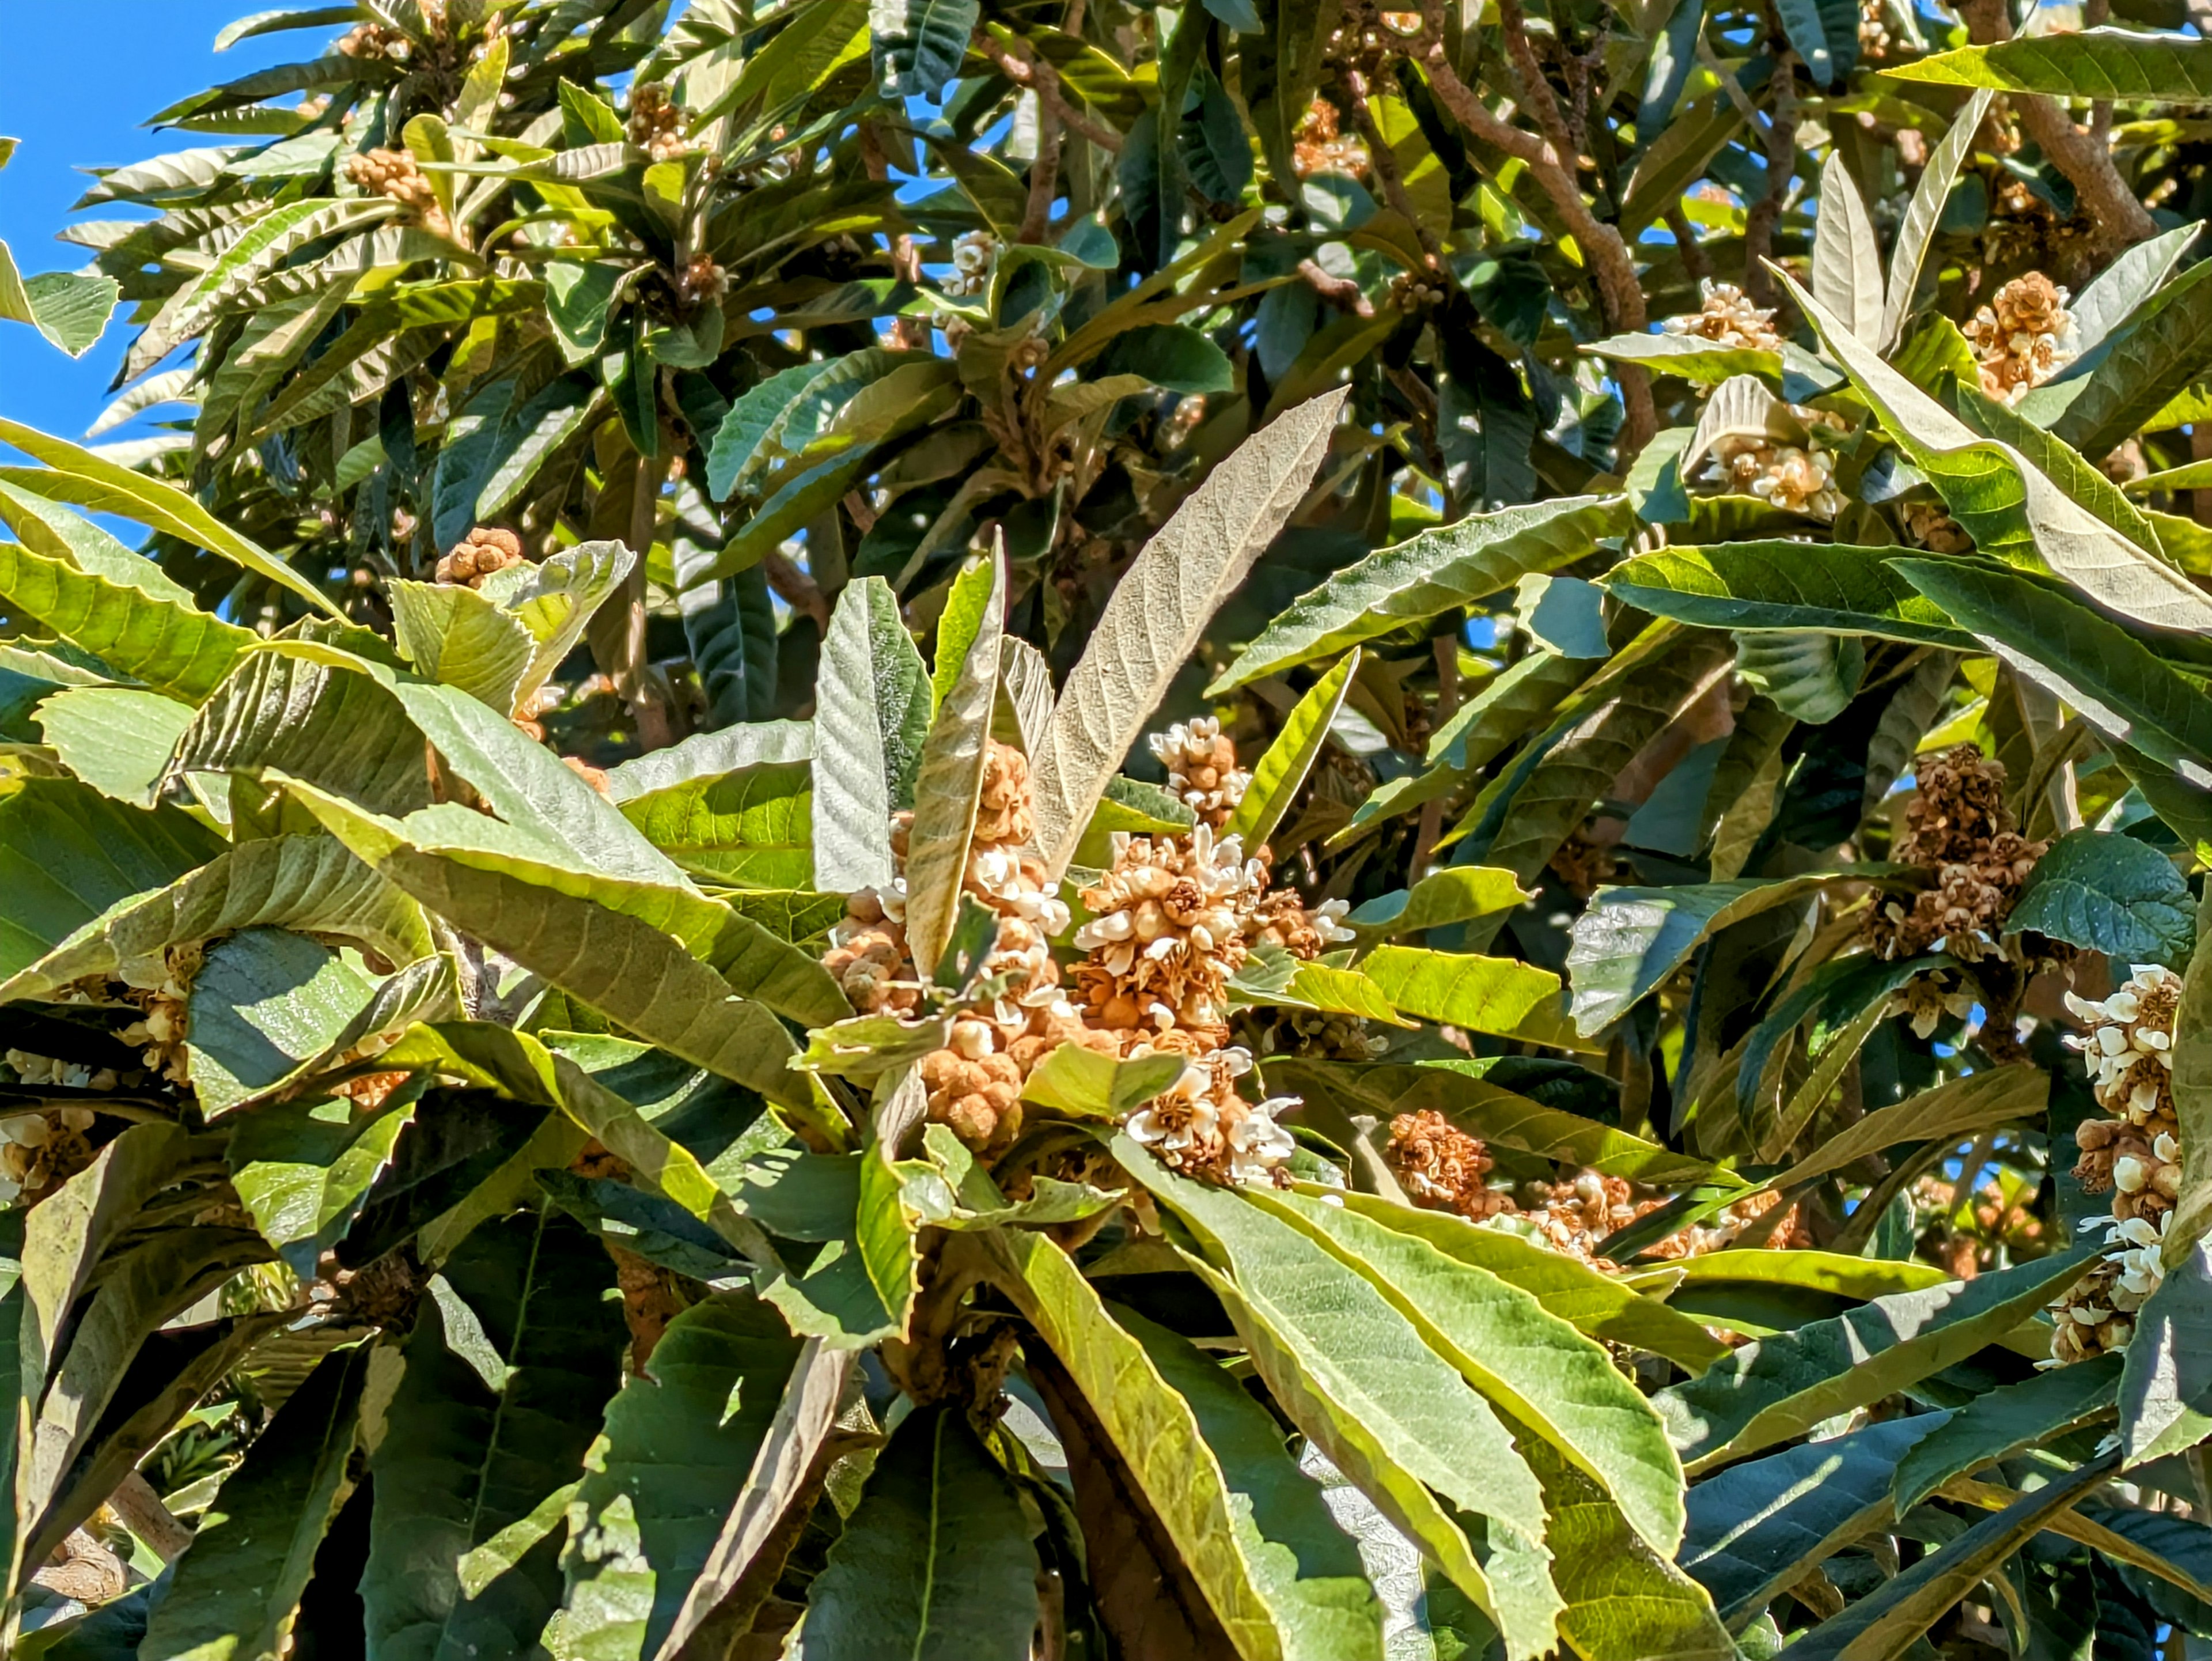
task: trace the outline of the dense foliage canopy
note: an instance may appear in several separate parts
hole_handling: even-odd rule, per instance
[[[315,46],[155,116],[179,148],[94,176],[66,237],[90,266],[26,277],[0,246],[0,313],[80,354],[125,313],[120,395],[82,444],[1,419],[0,890],[0,1366],[17,1411],[0,1454],[0,1653],[70,1661],[1077,1659],[2167,1657],[2212,1640],[2212,950],[2197,911],[2212,849],[2212,45],[2170,0],[2090,0],[2083,15],[1896,0],[365,0],[242,19],[218,43],[291,33]]]

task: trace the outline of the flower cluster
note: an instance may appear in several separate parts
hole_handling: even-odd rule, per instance
[[[1440,1111],[1430,1108],[1394,1116],[1384,1158],[1410,1198],[1424,1208],[1454,1211],[1474,1222],[1516,1209],[1511,1196],[1486,1184],[1493,1163],[1483,1141],[1455,1127]]]
[[[1152,1148],[1170,1166],[1231,1183],[1267,1183],[1296,1148],[1291,1135],[1276,1122],[1275,1114],[1297,1104],[1294,1098],[1278,1097],[1252,1106],[1238,1096],[1235,1080],[1252,1069],[1250,1052],[1232,1045],[1194,1056],[1173,1086],[1131,1115],[1125,1126],[1133,1139]]]
[[[1745,433],[1723,436],[1714,443],[1711,471],[1725,490],[1760,498],[1785,511],[1831,520],[1844,506],[1844,496],[1833,484],[1833,462],[1816,438],[1808,448]]]
[[[949,295],[963,297],[981,295],[988,291],[1000,249],[997,236],[986,229],[966,232],[955,240],[952,251],[954,271],[944,281],[943,288]]]
[[[1224,827],[1250,782],[1250,774],[1238,768],[1235,742],[1222,733],[1218,719],[1203,718],[1170,726],[1165,733],[1149,735],[1148,746],[1167,772],[1169,790],[1205,824],[1218,830]]]
[[[1772,326],[1774,310],[1756,307],[1736,285],[1705,279],[1700,283],[1701,311],[1668,318],[1661,323],[1664,333],[1700,338],[1726,348],[1779,351],[1784,342]]]
[[[1967,552],[1974,546],[1970,536],[1941,503],[1921,501],[1905,503],[1901,515],[1905,537],[1911,545],[1941,555]]]
[[[435,234],[450,237],[453,228],[428,177],[422,172],[414,157],[406,151],[377,148],[349,157],[345,165],[346,176],[356,187],[368,194],[380,195],[400,204]]]
[[[1934,885],[1917,894],[1909,908],[1901,899],[1881,900],[1869,915],[1863,933],[1886,958],[1916,955],[1940,943],[1954,956],[1972,962],[1999,952],[2002,925],[2048,843],[2028,841],[2020,834],[2004,800],[2005,769],[1971,743],[1917,758],[1917,792],[1905,807],[1906,828],[1895,844],[1893,858],[1931,872]]]
[[[1341,118],[1334,105],[1319,97],[1313,100],[1293,135],[1293,164],[1300,179],[1328,172],[1358,179],[1364,176],[1370,163],[1365,146],[1356,137],[1345,136],[1341,131]]]
[[[1212,827],[1201,823],[1187,836],[1136,837],[1115,833],[1109,871],[1080,896],[1091,917],[1076,933],[1074,944],[1090,955],[1074,971],[1078,995],[1092,1025],[1116,1033],[1157,1037],[1158,1047],[1197,1051],[1218,1048],[1227,1042],[1226,983],[1249,956],[1246,928],[1265,887],[1266,874],[1258,861],[1243,860],[1238,837],[1217,839]]]
[[[685,306],[695,306],[719,300],[727,295],[731,287],[731,280],[726,269],[709,257],[702,254],[687,263],[678,276],[676,287],[678,298]]]
[[[2067,307],[2069,292],[2039,272],[2031,272],[1999,288],[1990,305],[1981,307],[1963,330],[1978,362],[1983,389],[1990,396],[2014,405],[2033,387],[2049,380],[2079,354],[2075,319]]]
[[[627,130],[629,143],[646,151],[655,163],[680,159],[690,148],[684,132],[684,113],[672,101],[667,86],[659,82],[645,82],[635,87],[632,94]]]
[[[341,55],[363,61],[387,60],[404,64],[412,56],[412,45],[402,33],[371,21],[357,25],[335,42],[335,51]]]
[[[2108,1251],[2094,1269],[2055,1303],[2051,1365],[2068,1363],[2123,1347],[2132,1334],[2134,1315],[2162,1280],[2164,1233],[2180,1187],[2179,1127],[2172,1088],[2172,1057],[2180,977],[2159,965],[2135,965],[2131,977],[2102,1002],[2067,994],[2067,1007],[2087,1028],[2069,1043],[2082,1051],[2094,1097],[2110,1117],[2084,1119],[2075,1134],[2081,1157],[2074,1171],[2087,1191],[2112,1194],[2110,1218],[2088,1220],[2084,1229],[2102,1228]]]
[[[90,1162],[91,1148],[85,1134],[92,1129],[95,1115],[88,1107],[70,1104],[52,1111],[16,1114],[0,1120],[0,1205],[12,1205],[27,1195],[35,1197],[59,1184]],[[20,1052],[9,1051],[7,1057],[28,1082],[34,1082],[32,1069],[22,1063],[42,1058],[19,1057]]]
[[[477,526],[440,559],[434,573],[437,582],[479,587],[484,576],[522,562],[525,557],[521,542],[514,532],[496,527]]]

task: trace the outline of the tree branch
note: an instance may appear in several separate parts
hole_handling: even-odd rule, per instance
[[[979,48],[1011,82],[1037,93],[1042,110],[1066,129],[1117,155],[1122,147],[1122,135],[1078,112],[1065,96],[1058,70],[1039,56],[1018,57],[987,32],[979,32],[975,40]]]
[[[1751,205],[1746,218],[1746,292],[1753,305],[1773,307],[1780,299],[1767,262],[1772,252],[1773,239],[1796,166],[1796,94],[1795,76],[1798,58],[1784,46],[1775,52],[1772,105],[1764,132],[1768,186],[1759,201]]]
[[[1427,46],[1422,60],[1436,96],[1453,119],[1478,138],[1524,161],[1574,237],[1593,277],[1601,318],[1615,332],[1641,332],[1648,319],[1634,259],[1617,228],[1596,218],[1555,145],[1492,113],[1459,76],[1447,54],[1443,0],[1421,0]],[[1656,414],[1647,374],[1638,365],[1621,364],[1615,368],[1626,413],[1619,447],[1625,458],[1638,453],[1656,431]],[[1547,85],[1531,97],[1550,98]],[[1554,122],[1559,120],[1555,100],[1550,105]]]
[[[2022,127],[2076,190],[2077,208],[2087,210],[2094,228],[2094,241],[2100,257],[2108,258],[2130,245],[2155,236],[2157,223],[2119,173],[2108,148],[2096,136],[2076,126],[2069,113],[2056,100],[2041,94],[2008,94]],[[1996,45],[2009,40],[2013,33],[2004,0],[1959,0],[1958,9],[1975,45]]]

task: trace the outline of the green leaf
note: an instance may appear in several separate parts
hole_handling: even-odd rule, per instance
[[[1566,967],[1573,989],[1572,1012],[1577,1029],[1587,1036],[1604,1031],[1681,966],[1703,940],[1736,922],[1769,910],[1807,900],[1838,878],[1832,873],[1811,873],[1779,879],[1754,879],[1656,888],[1600,887],[1572,928]],[[1863,877],[1863,868],[1849,874]]]
[[[929,677],[901,615],[896,598],[882,578],[871,577],[846,587],[832,615],[816,682],[816,742],[823,764],[815,772],[821,812],[815,818],[813,838],[814,882],[837,892],[888,887],[895,873],[889,839],[891,814],[915,805],[915,782],[933,711]]]
[[[2076,33],[2021,38],[1990,46],[1965,46],[1883,69],[1893,79],[2081,100],[2155,100],[2165,105],[2212,105],[2212,52],[2198,41],[2158,38],[2118,28],[2100,27]]]
[[[388,1429],[368,1462],[374,1485],[368,1559],[360,1580],[368,1642],[378,1656],[435,1661],[440,1656],[527,1654],[562,1597],[558,1551],[550,1536],[487,1584],[468,1591],[459,1581],[460,1560],[579,1479],[601,1411],[622,1383],[625,1333],[611,1259],[589,1232],[548,1206],[477,1228],[441,1268],[444,1278],[477,1321],[501,1375],[493,1383],[451,1346],[439,1299],[428,1299],[405,1347],[405,1369],[387,1412]]]
[[[1810,1442],[1731,1467],[1691,1487],[1686,1496],[1687,1527],[1679,1562],[1711,1592],[1723,1620],[1738,1628],[1808,1570],[1882,1520],[1890,1511],[1892,1479],[1904,1454],[1944,1422],[1941,1413],[1887,1420],[1831,1439]]]
[[[937,672],[937,707],[921,749],[915,785],[915,807],[905,870],[908,898],[905,924],[909,947],[916,965],[933,970],[951,937],[975,827],[998,682],[1006,594],[1006,565],[1002,538],[988,560],[988,583],[972,582],[974,633],[955,646],[940,639]]]
[[[174,745],[191,719],[190,707],[156,693],[120,687],[79,686],[58,692],[40,703],[35,716],[46,741],[71,772],[104,794],[136,807],[153,807]]]
[[[222,852],[222,843],[200,824],[173,807],[149,812],[123,805],[74,780],[27,778],[0,794],[0,875],[11,898],[0,915],[0,971],[14,978],[112,907],[165,885]],[[4,998],[33,995],[5,990]]]
[[[40,474],[40,494],[101,513],[116,513],[155,531],[166,531],[293,592],[316,610],[335,618],[339,612],[312,582],[238,533],[178,488],[116,464],[94,453],[12,420],[0,419],[0,441],[40,459],[54,471]]]
[[[1747,1344],[1695,1380],[1662,1390],[1654,1398],[1691,1475],[1800,1434],[1822,1421],[1902,1389],[1972,1355],[2005,1334],[2080,1276],[2095,1252],[2081,1248],[2059,1257],[2038,1259],[1962,1283],[1881,1298],[1847,1313]]]
[[[1918,467],[1935,483],[1947,506],[1985,551],[2017,540],[2022,526],[2051,569],[2100,603],[2140,623],[2201,630],[2212,624],[2212,603],[2183,574],[2135,544],[2068,496],[2027,458],[2010,447],[1985,441],[1889,366],[1786,276],[1783,280],[1820,332],[1821,338]]]
[[[1364,935],[1380,937],[1413,934],[1520,908],[1532,900],[1511,873],[1486,867],[1448,867],[1421,878],[1410,890],[1401,890],[1364,903],[1348,914],[1345,922]]]
[[[385,586],[393,611],[395,640],[400,654],[424,677],[458,688],[506,716],[513,714],[536,643],[524,624],[474,587],[453,583],[431,584],[393,579]]]
[[[1234,386],[1234,370],[1225,353],[1200,330],[1181,324],[1139,325],[1116,335],[1097,362],[1101,375],[1132,374],[1160,387],[1185,395],[1226,392]]]
[[[902,27],[879,39],[885,62],[893,73],[896,93],[902,97],[917,95],[933,100],[941,96],[948,82],[959,73],[980,15],[980,0],[903,0]]]
[[[131,587],[58,557],[45,557],[21,543],[0,543],[0,590],[12,613],[36,619],[64,640],[158,691],[197,703],[218,687],[241,653],[257,639],[251,632],[192,608],[190,605]]]
[[[1180,1055],[1164,1054],[1119,1059],[1066,1042],[1048,1053],[1024,1081],[1022,1098],[1073,1116],[1121,1119],[1172,1086],[1188,1063]]]
[[[2151,652],[2136,632],[2025,575],[1960,558],[1896,560],[1897,571],[1997,650],[2023,675],[2057,691],[2096,728],[2163,763],[2200,788],[2212,782],[2203,761],[2212,759],[2212,713],[2197,686]]]
[[[819,819],[813,811],[815,781],[829,777],[830,770],[803,762],[757,766],[696,777],[623,800],[620,811],[654,847],[669,855],[684,871],[708,882],[772,890],[804,889],[822,880],[816,871],[814,849]]]
[[[1880,344],[1886,298],[1879,240],[1871,216],[1841,153],[1832,151],[1823,164],[1819,182],[1820,213],[1815,222],[1811,279],[1814,294],[1860,338]]]
[[[854,1661],[1024,1661],[1038,1615],[1034,1597],[1036,1560],[1015,1486],[978,1437],[962,1403],[955,1402],[916,1410],[902,1420],[876,1462],[860,1500],[808,1593],[806,1640]]]
[[[1978,90],[1952,118],[1950,126],[1931,152],[1899,222],[1893,242],[1881,332],[1869,344],[1878,351],[1887,351],[1900,340],[1904,321],[1911,313],[1929,246],[1986,114],[1993,94]]]
[[[653,1661],[748,1480],[802,1348],[774,1311],[747,1292],[715,1293],[675,1317],[655,1346],[650,1369],[614,1396],[606,1410],[605,1429],[586,1456],[584,1479],[569,1509],[568,1540],[561,1556],[567,1598],[543,1640],[556,1661]]]
[[[1511,1421],[1543,1439],[1612,1498],[1637,1533],[1668,1558],[1680,1542],[1683,1526],[1681,1469],[1653,1409],[1598,1346],[1510,1282],[1363,1214],[1315,1196],[1273,1196],[1255,1191],[1254,1203],[1291,1221],[1369,1281],[1446,1360]]]
[[[1893,1488],[1895,1512],[1902,1517],[1950,1479],[2027,1451],[2052,1436],[2091,1422],[2112,1411],[2120,1387],[2122,1357],[2106,1354],[2072,1366],[2045,1370],[2021,1382],[1990,1390],[1956,1409],[1897,1460]]]
[[[1771,1180],[1772,1187],[1785,1191],[1891,1147],[1907,1142],[1950,1142],[2014,1123],[2039,1123],[2046,1114],[2051,1080],[2048,1073],[2030,1065],[2008,1065],[1985,1068],[1944,1081],[1904,1101],[1874,1110],[1826,1140],[1814,1152]]]
[[[1585,496],[1477,514],[1376,552],[1336,573],[1273,621],[1208,690],[1216,695],[1421,620],[1470,605],[1510,587],[1524,575],[1553,571],[1586,556],[1599,541],[1629,533],[1635,518],[1624,497]]]
[[[262,1236],[295,1273],[310,1279],[323,1252],[334,1249],[360,1214],[376,1180],[389,1165],[398,1136],[413,1120],[414,1103],[398,1100],[376,1111],[356,1117],[349,1098],[307,1099],[270,1104],[234,1117],[226,1153],[236,1192]]]
[[[1613,336],[1583,347],[1583,351],[1608,359],[1644,364],[1656,374],[1678,375],[1699,386],[1714,386],[1740,374],[1778,379],[1784,370],[1781,354],[1753,347],[1727,347],[1697,335],[1636,333]]]
[[[142,1651],[183,1661],[232,1661],[232,1658],[276,1656],[313,1569],[317,1548],[353,1485],[348,1471],[359,1431],[358,1414],[371,1352],[359,1348],[334,1351],[323,1359],[304,1386],[295,1392],[224,1481],[196,1527],[191,1542],[170,1570],[168,1585],[149,1618]]]
[[[1623,561],[1598,581],[1617,598],[1654,614],[1701,626],[1735,630],[1817,630],[1970,648],[1972,640],[1887,563],[1896,549],[1753,540],[1702,548],[1671,548]]]
[[[1224,837],[1240,837],[1243,847],[1255,850],[1264,845],[1291,806],[1322,748],[1357,672],[1362,653],[1356,648],[1303,696],[1286,717],[1279,732],[1253,769],[1251,780],[1223,830]]]
[[[1566,1019],[1565,1000],[1559,978],[1547,970],[1516,960],[1385,945],[1364,958],[1359,967],[1392,1006],[1402,1013],[1478,1031],[1569,1048],[1578,1047]]]
[[[46,499],[15,481],[35,482],[46,477],[36,470],[0,469],[0,518],[31,552],[161,599],[196,610],[191,591],[166,575],[155,559],[132,549],[73,508]]]
[[[331,1043],[367,1007],[374,990],[369,980],[337,952],[299,933],[266,927],[248,928],[212,944],[187,995],[187,1050],[193,1086],[210,1117],[293,1076],[303,1064],[328,1051]]]
[[[289,781],[291,793],[363,860],[424,905],[649,1042],[782,1103],[803,1108],[811,1101],[805,1083],[782,1065],[793,1047],[771,1011],[781,1008],[805,1021],[837,1019],[848,1007],[820,964],[728,907],[688,891],[581,874],[568,868],[559,855],[483,816],[448,806],[399,822],[370,815],[309,786]]]
[[[1279,1404],[1385,1514],[1436,1557],[1454,1581],[1500,1623],[1510,1657],[1534,1656],[1549,1648],[1561,1603],[1551,1579],[1541,1490],[1499,1420],[1381,1293],[1296,1228],[1267,1215],[1240,1195],[1175,1177],[1126,1135],[1113,1144],[1119,1164],[1194,1228],[1234,1281],[1209,1274]],[[1458,1526],[1430,1491],[1487,1519],[1491,1557],[1478,1567]]]
[[[1901,1656],[1940,1617],[2043,1528],[2110,1477],[2112,1461],[2100,1459],[2051,1482],[1979,1523],[1939,1551],[1929,1555],[1838,1615],[1797,1639],[1792,1648],[1795,1661],[1844,1661],[1845,1658]]]
[[[776,721],[739,725],[696,734],[672,746],[635,757],[606,770],[607,797],[618,804],[690,781],[764,765],[810,760],[814,751],[811,722],[800,721]]]
[[[1380,1654],[1379,1609],[1358,1562],[1295,1469],[1271,1420],[1213,1363],[1182,1340],[1125,1311],[1109,1309],[1066,1254],[1041,1234],[999,1229],[975,1238],[999,1285],[1043,1339],[1159,1522],[1242,1661],[1352,1661]]]
[[[99,340],[114,309],[120,289],[114,278],[88,271],[40,273],[26,279],[21,274],[5,242],[0,242],[0,319],[23,323],[37,329],[50,343],[73,358],[81,357]]]
[[[1337,391],[1301,405],[1261,429],[1214,469],[1132,563],[1103,610],[1081,657],[1066,678],[1041,754],[1031,756],[1037,821],[1036,845],[1050,881],[1064,873],[1092,810],[1175,676],[1182,670],[1219,602],[1243,581],[1303,497],[1325,456],[1346,394]]]
[[[2200,910],[2197,946],[2185,972],[2175,1021],[2171,1084],[2182,1148],[2183,1183],[2167,1229],[2167,1238],[2175,1244],[2196,1239],[2205,1232],[2208,1216],[2212,1216],[2212,925]]]
[[[2192,1450],[2212,1433],[2212,1354],[2206,1347],[2207,1331],[2212,1331],[2212,1245],[2200,1238],[2186,1245],[2135,1317],[2136,1336],[2130,1340],[2120,1393],[2120,1432],[2126,1464],[2131,1469],[2162,1456]]]
[[[181,738],[170,763],[173,773],[281,771],[343,792],[349,799],[379,810],[402,812],[428,805],[430,794],[423,736],[406,718],[404,709],[368,678],[285,653],[257,649],[244,654]]]
[[[2128,964],[2158,963],[2170,967],[2185,965],[2195,938],[2195,906],[2187,885],[2166,855],[2131,837],[2081,829],[2057,838],[2036,866],[2004,924],[2007,934],[2030,930],[2084,949],[2101,952]]]
[[[2107,340],[2103,356],[2070,390],[2071,400],[2051,424],[2051,434],[2088,455],[2100,455],[2154,420],[2169,402],[2186,392],[2212,358],[2212,289],[2194,268],[2151,297],[2127,324]]]
[[[419,909],[328,837],[269,837],[246,842],[161,887],[133,891],[77,928],[0,984],[0,1000],[42,997],[76,979],[110,974],[127,963],[158,958],[169,947],[258,926],[289,928],[355,940],[396,963],[410,963],[432,952],[430,934]]]

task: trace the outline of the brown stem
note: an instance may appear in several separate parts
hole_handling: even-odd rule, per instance
[[[2055,100],[2040,94],[2008,94],[2021,126],[2075,188],[2078,209],[2090,217],[2100,256],[2108,259],[2126,246],[2157,235],[2157,223],[2118,172],[2108,146],[2093,132],[2077,128],[2068,112]],[[1995,45],[2010,39],[2013,33],[2004,0],[1960,0],[1958,10],[1968,27],[1973,45]]]
[[[1030,163],[1024,212],[1018,234],[1018,241],[1035,246],[1043,240],[1056,195],[1063,131],[1056,115],[1045,108],[1040,100],[1037,153]]]
[[[1561,161],[1571,172],[1578,166],[1579,151],[1536,55],[1520,0],[1498,0],[1501,29],[1520,88],[1519,104],[1527,111]]]
[[[1039,56],[1018,57],[986,32],[976,35],[976,45],[1002,73],[1017,85],[1036,92],[1042,110],[1049,113],[1064,127],[1111,152],[1118,153],[1123,145],[1121,133],[1094,121],[1074,108],[1064,95],[1060,77],[1055,67]]]
[[[823,635],[826,636],[830,610],[815,579],[780,551],[772,550],[763,556],[761,564],[769,587],[797,612],[811,619]]]
[[[1778,301],[1774,277],[1767,265],[1772,252],[1773,239],[1796,165],[1796,55],[1785,47],[1777,52],[1773,76],[1774,94],[1765,121],[1764,136],[1768,178],[1766,190],[1747,212],[1746,222],[1746,292],[1753,305],[1773,308]]]
[[[1373,316],[1373,307],[1355,279],[1334,277],[1311,259],[1299,261],[1296,269],[1298,276],[1325,301],[1339,309],[1363,317]]]
[[[660,478],[653,459],[640,457],[635,478],[629,542],[635,554],[635,564],[615,604],[626,608],[618,654],[618,669],[610,670],[636,718],[640,748],[647,752],[665,747],[674,739],[668,713],[647,676],[646,569],[656,526]]]
[[[1443,726],[1455,711],[1457,703],[1457,658],[1458,636],[1456,630],[1437,637],[1432,643],[1438,678],[1431,732]],[[1441,833],[1443,801],[1440,797],[1425,804],[1417,827],[1411,871],[1416,882],[1425,873],[1430,854]]]
[[[1711,277],[1711,267],[1685,213],[1678,203],[1665,210],[1662,218],[1675,239],[1686,272],[1694,284],[1701,284]]]
[[[1492,113],[1461,78],[1447,54],[1444,0],[1420,0],[1427,46],[1422,60],[1437,97],[1454,119],[1483,142],[1524,161],[1575,239],[1594,277],[1600,313],[1610,330],[1641,333],[1648,319],[1634,258],[1616,227],[1599,220],[1584,200],[1567,161],[1554,144]],[[1624,465],[1656,433],[1656,412],[1647,374],[1640,366],[1622,363],[1614,371],[1622,391],[1626,418],[1617,448]],[[1540,92],[1528,94],[1548,102],[1554,125],[1559,125],[1557,106],[1540,78]]]

